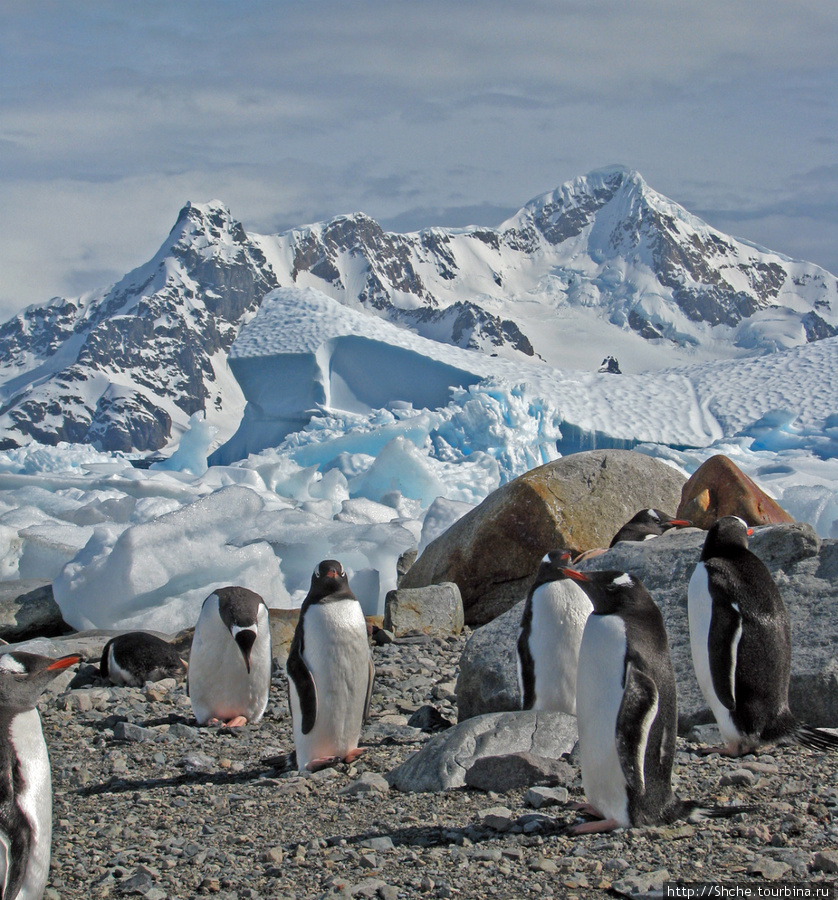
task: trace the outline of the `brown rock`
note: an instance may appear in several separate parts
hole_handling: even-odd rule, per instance
[[[290,646],[299,616],[299,609],[269,608],[269,616],[271,635],[271,646],[272,656],[279,661],[280,666],[284,666],[287,660]]]
[[[689,519],[697,527],[709,529],[718,518],[729,515],[737,515],[752,526],[794,522],[793,518],[765,493],[726,456],[717,454],[701,465],[683,487],[681,500],[675,516]]]
[[[542,557],[548,550],[566,548],[574,555],[593,548],[607,547],[614,533],[639,509],[649,506],[672,510],[677,503],[685,479],[676,469],[657,459],[633,451],[605,450],[574,454],[534,469],[498,489],[429,545],[402,579],[400,588],[416,588],[449,581],[457,584],[461,591],[466,623],[475,626],[489,621],[525,597]]]

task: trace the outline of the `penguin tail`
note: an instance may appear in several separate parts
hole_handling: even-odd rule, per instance
[[[757,812],[760,807],[753,805],[709,806],[692,800],[679,801],[676,818],[682,818],[691,823],[699,822],[711,819],[731,818],[740,814]]]
[[[794,737],[797,743],[814,750],[838,752],[838,733],[836,733],[804,724],[799,724],[794,731]]]

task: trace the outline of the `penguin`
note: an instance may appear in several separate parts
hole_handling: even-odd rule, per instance
[[[367,634],[366,622],[359,602],[350,588],[344,567],[337,560],[323,560],[314,570],[309,591],[301,607],[286,666],[289,701],[292,717],[298,771],[315,771],[340,761],[351,763],[362,753],[358,746],[362,725],[368,719],[375,672]]]
[[[838,749],[838,737],[799,722],[789,710],[788,697],[791,663],[791,632],[789,616],[778,587],[764,563],[748,547],[748,539],[754,530],[737,516],[724,516],[709,528],[700,557],[688,584],[688,612],[692,657],[697,679],[705,699],[713,712],[726,745],[704,751],[739,756],[755,751],[759,746],[779,741],[794,742],[816,749]]]
[[[172,645],[155,635],[145,632],[130,632],[116,636],[107,642],[103,650],[100,662],[100,675],[118,686],[142,687],[148,681],[158,681],[168,677],[179,678],[186,672],[186,666]]]
[[[231,727],[259,723],[268,703],[272,666],[271,639],[268,608],[259,594],[240,586],[230,586],[216,589],[204,601],[192,641],[187,678],[187,687],[194,714],[199,724],[224,724]]]
[[[555,550],[547,553],[541,561],[533,584],[526,598],[517,643],[517,659],[518,679],[523,709],[557,711],[576,716],[576,690],[579,649],[585,624],[592,607],[590,599],[574,580],[564,575],[562,569],[570,563],[570,553],[564,550]]]
[[[52,789],[49,757],[36,704],[42,692],[59,673],[82,660],[77,654],[54,659],[22,651],[12,651],[0,656],[0,896],[5,900],[36,900],[42,896],[47,882],[51,852],[52,812]]]
[[[645,541],[656,537],[673,528],[688,527],[693,524],[690,520],[675,518],[660,510],[651,507],[638,512],[625,524],[618,531],[612,539],[609,548],[614,547],[619,541]]]
[[[585,625],[579,657],[577,688],[577,712],[582,780],[588,802],[578,808],[597,820],[570,827],[570,834],[596,833],[620,827],[670,823],[684,816],[691,819],[727,817],[747,810],[751,807],[704,807],[694,801],[677,799],[671,786],[677,729],[677,707],[674,671],[662,614],[641,581],[626,572],[612,571],[583,573],[566,567],[563,573],[576,581],[592,601],[593,609]]]

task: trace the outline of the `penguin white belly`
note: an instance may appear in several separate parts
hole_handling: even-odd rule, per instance
[[[731,718],[729,710],[721,703],[714,689],[710,665],[709,635],[712,616],[713,601],[709,589],[708,576],[704,563],[700,561],[693,572],[688,587],[688,611],[691,651],[696,677],[703,695],[715,718],[723,738],[729,742],[738,740],[740,735]],[[737,652],[733,652],[734,670]]]
[[[292,682],[290,691],[298,766],[302,768],[314,759],[344,757],[358,746],[367,696],[370,657],[365,620],[358,601],[351,599],[314,604],[305,613],[303,659],[316,685],[317,709],[315,723],[310,732],[304,736],[301,729],[302,718],[298,696]]]
[[[29,710],[14,717],[11,722],[10,733],[11,741],[21,766],[21,788],[15,800],[29,823],[32,832],[29,856],[23,882],[16,900],[40,900],[47,883],[50,861],[52,822],[52,799],[50,765],[46,744],[43,737],[40,718],[37,710]]]
[[[250,724],[260,721],[267,705],[271,671],[270,643],[265,636],[269,634],[269,616],[265,607],[260,607],[257,620],[258,636],[251,653],[251,670],[249,674],[239,646],[219,616],[216,604],[205,604],[198,622],[192,648],[188,673],[189,693],[194,713],[199,723],[205,723],[213,718],[226,721],[243,715]]]
[[[590,615],[587,621],[580,650],[577,686],[577,710],[581,767],[584,788],[588,802],[607,818],[613,818],[622,826],[629,826],[627,783],[621,766],[617,748],[616,725],[623,695],[623,680],[626,649],[625,624],[619,616],[611,615],[604,616]]]
[[[534,710],[560,711],[576,716],[577,675],[579,652],[586,621],[592,608],[590,600],[572,581],[553,581],[535,590],[532,599],[532,619],[529,643],[533,662],[535,686]]]

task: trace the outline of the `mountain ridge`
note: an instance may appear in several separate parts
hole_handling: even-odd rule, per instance
[[[653,191],[637,172],[616,166],[588,173],[534,198],[498,227],[430,228],[405,234],[387,232],[372,218],[359,212],[272,235],[249,234],[222,201],[185,204],[157,254],[106,289],[27,308],[0,327],[0,448],[27,443],[85,442],[124,452],[153,452],[176,440],[193,413],[201,412],[231,433],[245,402],[225,363],[238,331],[256,313],[263,298],[276,287],[312,287],[345,304],[432,339],[490,355],[541,360],[555,367],[579,362],[583,332],[595,350],[594,370],[615,345],[640,348],[651,358],[678,361],[758,354],[838,334],[838,281],[827,271],[720,233],[672,201]]]

